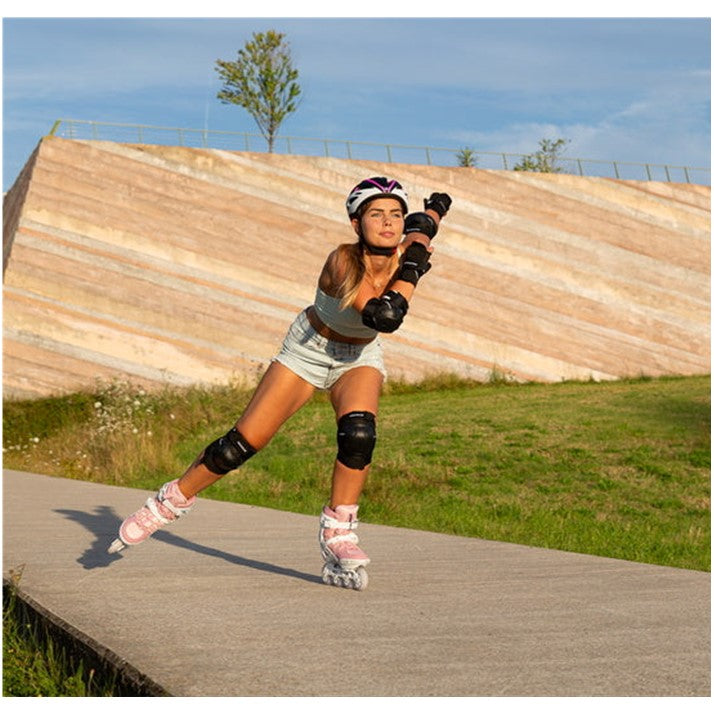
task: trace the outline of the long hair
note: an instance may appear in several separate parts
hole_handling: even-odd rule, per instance
[[[370,276],[371,272],[365,257],[365,252],[360,242],[340,245],[337,250],[337,260],[343,277],[337,288],[337,296],[341,298],[340,309],[345,309],[353,304],[359,291],[360,286],[365,275]],[[390,260],[389,272],[392,276],[399,265],[399,251],[395,251]]]

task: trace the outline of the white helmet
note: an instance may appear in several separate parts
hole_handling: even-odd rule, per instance
[[[362,181],[352,189],[346,200],[346,207],[348,215],[350,219],[356,216],[362,206],[373,199],[391,197],[396,198],[401,204],[405,214],[408,213],[407,194],[398,181],[384,177],[374,177]]]

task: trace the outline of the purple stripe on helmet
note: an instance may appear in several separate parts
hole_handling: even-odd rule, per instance
[[[377,187],[381,191],[387,193],[391,192],[397,182],[394,180],[390,182],[386,189],[379,183],[371,179],[367,179],[366,182],[370,183]]]

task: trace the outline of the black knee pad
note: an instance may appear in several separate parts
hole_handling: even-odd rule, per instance
[[[235,427],[226,434],[210,444],[205,450],[201,462],[213,473],[223,475],[240,466],[257,452],[245,439]]]
[[[375,415],[367,411],[355,411],[343,415],[338,421],[337,439],[338,447],[337,459],[347,467],[361,470],[371,463],[372,455],[376,440],[376,428]]]

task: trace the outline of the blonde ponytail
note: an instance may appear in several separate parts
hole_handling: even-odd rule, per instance
[[[343,310],[351,306],[356,298],[363,278],[366,272],[366,267],[362,255],[361,245],[358,243],[340,245],[338,249],[338,260],[343,272],[343,279],[337,287],[337,296],[341,298],[340,307]]]

